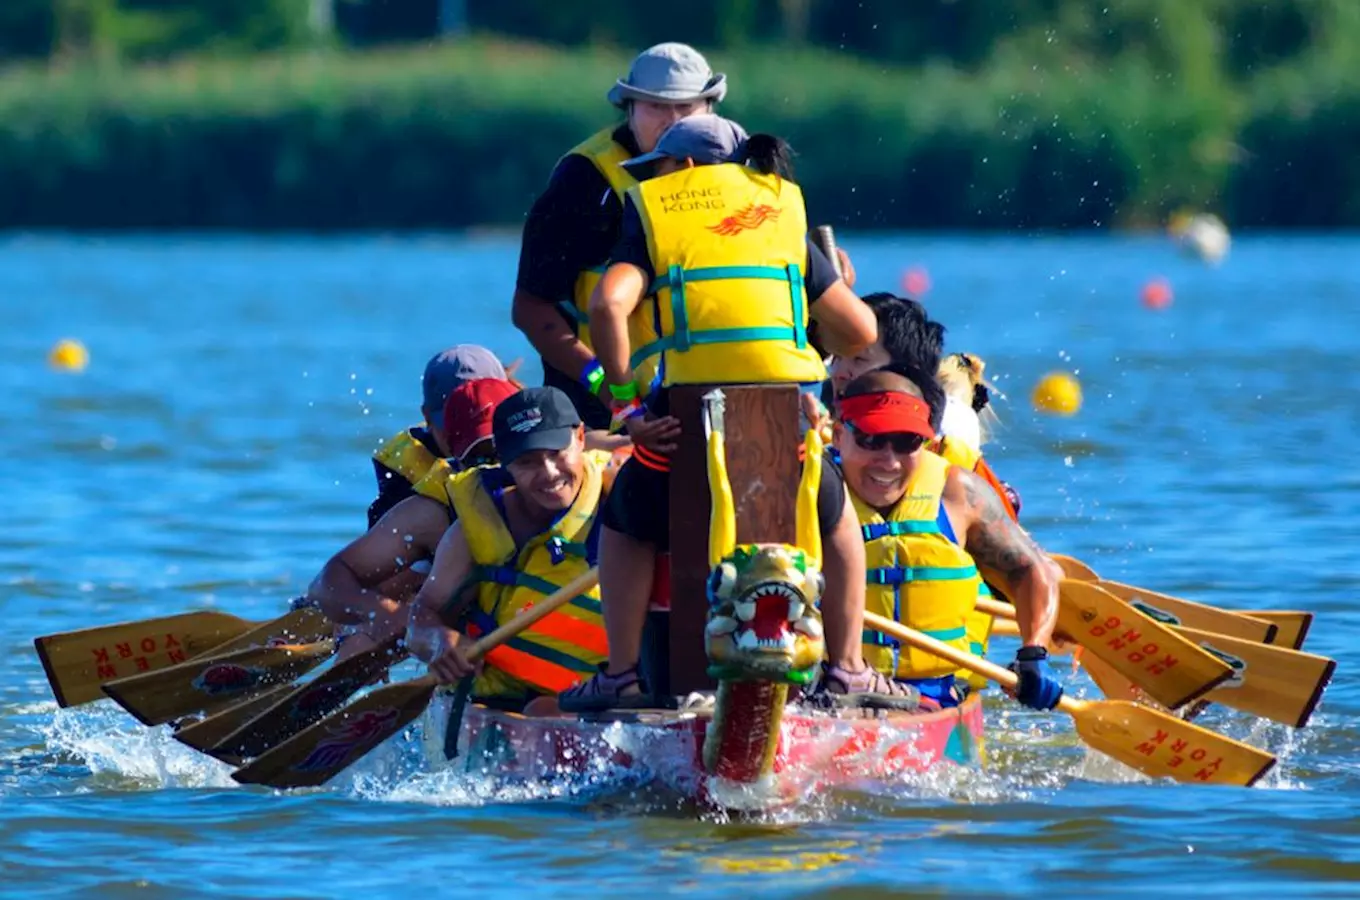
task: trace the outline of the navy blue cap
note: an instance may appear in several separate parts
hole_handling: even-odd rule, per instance
[[[503,400],[494,412],[493,431],[497,455],[502,465],[507,465],[526,453],[537,450],[559,451],[568,447],[583,421],[565,393],[555,387],[537,387],[525,389]]]

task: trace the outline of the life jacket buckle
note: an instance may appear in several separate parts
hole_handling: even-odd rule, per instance
[[[900,584],[908,580],[901,567],[885,567],[868,570],[868,583],[887,586]]]
[[[563,539],[559,536],[555,536],[546,542],[546,547],[549,553],[552,564],[557,565],[563,562],[566,557],[566,552]]]

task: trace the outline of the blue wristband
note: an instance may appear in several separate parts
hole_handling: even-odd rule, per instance
[[[602,366],[597,359],[592,359],[585,367],[579,379],[580,383],[592,393],[598,393],[600,386],[605,379],[605,374]]]

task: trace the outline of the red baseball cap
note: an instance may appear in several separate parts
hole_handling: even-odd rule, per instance
[[[922,398],[898,391],[862,394],[838,400],[839,418],[861,432],[872,435],[896,433],[911,433],[930,440],[936,432],[930,423],[930,408]]]
[[[493,418],[495,410],[503,400],[517,393],[520,389],[510,381],[497,378],[482,378],[464,382],[451,391],[443,407],[444,435],[451,454],[461,460],[472,447],[493,435]]]

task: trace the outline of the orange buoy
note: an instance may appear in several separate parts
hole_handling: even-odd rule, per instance
[[[931,279],[925,267],[914,266],[906,270],[903,274],[901,284],[904,293],[913,299],[917,299],[929,292],[931,285]]]
[[[1164,278],[1156,278],[1147,282],[1143,287],[1141,293],[1141,299],[1144,306],[1150,309],[1159,310],[1170,306],[1174,298],[1170,284]]]

